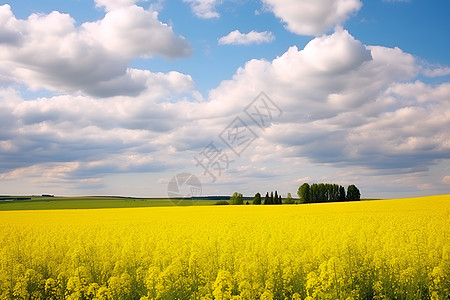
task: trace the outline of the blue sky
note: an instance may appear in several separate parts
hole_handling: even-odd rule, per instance
[[[302,182],[331,182],[344,185],[357,184],[365,197],[395,197],[450,193],[450,136],[446,129],[450,127],[450,22],[447,17],[450,7],[449,1],[385,1],[333,0],[311,1],[282,0],[244,1],[193,0],[165,1],[104,0],[80,1],[8,1],[0,7],[0,170],[0,194],[25,194],[166,196],[169,179],[180,173],[194,173],[202,184],[204,194],[232,194],[235,190],[248,195],[277,189],[284,195],[294,193]],[[237,132],[253,133],[255,138],[247,146],[241,138],[244,151],[237,153],[224,139],[238,122]],[[262,128],[245,112],[265,103],[274,111]],[[198,163],[199,156],[206,165],[206,170]],[[256,98],[263,91],[268,98]]]

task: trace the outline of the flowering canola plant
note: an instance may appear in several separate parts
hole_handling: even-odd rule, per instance
[[[434,196],[421,198],[300,205],[258,206],[205,206],[72,210],[19,211],[0,212],[0,299],[437,299],[450,299],[450,196]]]

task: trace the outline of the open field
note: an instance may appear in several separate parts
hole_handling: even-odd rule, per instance
[[[193,201],[189,199],[176,201],[172,201],[167,198],[141,198],[119,197],[97,196],[73,197],[48,197],[34,196],[10,197],[0,196],[0,211],[15,210],[42,210],[65,209],[85,209],[112,208],[145,207],[172,206],[176,204],[181,206],[198,205],[209,205],[214,204],[217,200],[197,200]]]
[[[0,299],[141,299],[232,299],[320,299],[448,299],[450,292],[450,195],[422,198],[300,205],[256,206],[205,206],[75,210],[0,211]]]
[[[172,200],[168,198],[138,198],[128,197],[106,196],[82,196],[60,197],[25,196],[0,196],[0,211],[19,210],[42,210],[65,209],[88,209],[111,208],[147,207],[175,206],[189,206],[193,205],[197,206],[208,205],[214,205],[219,199],[210,199],[218,196],[206,197],[202,197],[199,199],[179,199]],[[244,197],[244,202],[252,203],[252,197]],[[219,196],[220,199],[227,198],[224,196]],[[379,200],[377,199],[361,199],[364,200]]]

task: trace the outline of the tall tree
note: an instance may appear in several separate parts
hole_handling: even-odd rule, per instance
[[[323,202],[327,201],[326,188],[324,183],[319,183],[318,186],[318,192],[316,202]]]
[[[333,184],[332,187],[332,201],[334,202],[339,201],[339,185],[335,184]]]
[[[274,200],[273,191],[271,191],[270,196],[270,204],[274,204]]]
[[[319,202],[319,196],[320,198],[318,184],[314,183],[313,185],[312,183],[310,190],[311,198],[310,202],[312,203],[316,203]]]
[[[274,204],[279,204],[278,202],[279,198],[278,200],[278,195],[277,191],[275,191],[274,198]]]
[[[350,201],[359,201],[361,195],[359,189],[354,185],[349,185],[347,189],[347,200]]]
[[[300,203],[311,203],[310,187],[308,183],[305,183],[301,185],[298,190],[297,193],[300,199]]]
[[[339,201],[341,201],[341,202],[346,200],[346,196],[345,189],[343,186],[339,186]]]
[[[256,205],[260,205],[261,203],[261,196],[259,192],[257,193],[256,193],[253,200],[253,204]]]
[[[267,192],[265,196],[264,205],[268,205],[272,203],[270,203],[270,198],[268,192]]]
[[[241,193],[235,192],[230,198],[230,204],[235,205],[242,205],[243,203],[243,195]]]

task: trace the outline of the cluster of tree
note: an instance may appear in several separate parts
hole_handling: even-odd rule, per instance
[[[340,185],[334,184],[326,184],[322,183],[309,185],[308,183],[303,183],[299,188],[297,193],[300,199],[300,203],[309,203],[332,202],[355,201],[360,201],[360,192],[358,188],[354,185],[349,185],[346,192],[344,187]]]
[[[359,201],[361,195],[359,189],[354,185],[348,185],[347,192],[343,186],[335,184],[328,184],[322,183],[309,185],[308,183],[304,183],[299,188],[297,192],[299,198],[298,202],[293,199],[290,192],[284,200],[284,204],[310,203],[333,202],[355,201]],[[260,193],[256,193],[252,202],[253,205],[273,205],[282,204],[282,198],[277,191],[267,192],[263,200]],[[229,201],[218,201],[216,205],[225,205],[229,204],[234,205],[244,205],[244,196],[240,193],[236,192],[230,197]],[[249,203],[247,200],[246,202],[247,206]]]
[[[269,193],[267,192],[265,197],[263,202],[260,193],[256,193],[254,198],[253,200],[253,204],[256,205],[265,204],[263,205],[282,204],[282,199],[280,194],[279,196],[277,191],[275,191],[275,194],[272,190],[269,197]]]
[[[235,192],[234,193],[230,198],[229,204],[234,205],[242,205],[243,203],[243,195],[241,193]]]

